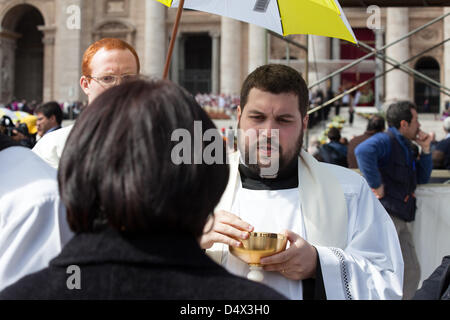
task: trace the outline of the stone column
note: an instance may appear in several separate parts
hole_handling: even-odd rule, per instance
[[[55,33],[54,63],[53,89],[54,87],[53,99],[61,103],[77,101],[81,100],[85,97],[80,87],[79,83],[81,75],[81,65],[83,52],[84,50],[81,45],[83,22],[83,18],[72,20],[66,11],[70,6],[74,8],[80,8],[80,13],[83,5],[83,0],[61,0],[56,2],[56,27],[59,31]]]
[[[153,0],[146,0],[145,7],[145,51],[143,73],[157,77],[162,77],[166,56],[167,49],[166,32],[166,9],[164,5]]]
[[[170,73],[170,78],[172,82],[179,84],[179,80],[180,62],[180,40],[181,36],[178,34],[176,39],[175,41],[171,64]]]
[[[221,69],[220,86],[220,93],[231,94],[238,94],[240,90],[241,80],[241,47],[242,39],[241,22],[230,18],[222,17],[221,20],[221,44],[220,65]]]
[[[340,39],[334,38],[332,38],[332,59],[335,60],[340,60],[341,56],[340,43]],[[341,84],[341,74],[338,74],[332,78],[332,89],[334,93],[337,93]]]
[[[396,100],[411,100],[410,93],[410,80],[408,74],[400,70],[395,70],[386,74],[386,97],[385,101],[387,105]],[[400,8],[388,7],[387,10],[386,35],[386,42],[390,43],[400,38],[409,32],[409,16],[408,18],[409,8]],[[398,43],[397,44],[386,49],[386,55],[400,62],[407,60],[409,57],[409,39],[407,38]],[[385,68],[391,66],[385,65]]]
[[[249,23],[248,47],[249,45],[248,56],[248,72],[251,73],[257,68],[267,63],[266,30],[258,26]]]
[[[13,32],[5,31],[1,31],[0,34],[0,103],[7,103],[11,101],[13,97],[14,93],[15,62],[15,57],[16,41],[21,36]]]
[[[382,110],[382,104],[384,100],[384,77],[380,77],[375,80],[375,85],[374,100],[375,106],[378,110]],[[375,45],[377,50],[384,46],[384,29],[375,29]],[[381,59],[376,59],[376,63],[375,76],[384,72],[384,63]]]
[[[212,38],[212,71],[211,75],[212,79],[212,93],[217,94],[219,94],[220,88],[220,36],[220,32],[218,31],[216,32],[211,32],[209,33]]]
[[[320,66],[321,62],[329,59],[329,38],[320,36],[311,35],[308,37],[309,47],[309,53],[308,57],[309,63],[309,85],[311,85],[327,75],[329,71],[325,68]],[[319,87],[326,93],[326,83],[322,83]],[[317,86],[312,90],[317,90],[318,88]],[[315,69],[317,64],[317,70]]]
[[[444,45],[444,55],[443,59],[444,63],[444,85],[448,88],[450,88],[450,42],[446,42]],[[450,16],[447,16],[444,20],[444,39],[449,39],[450,37]],[[445,107],[445,103],[446,101],[450,101],[450,97],[446,95],[442,94],[440,95],[442,96],[441,101],[442,101],[441,106],[440,112],[442,113],[444,111]],[[450,7],[445,7],[444,9],[444,13],[450,13]]]
[[[54,93],[54,72],[55,74],[54,65],[55,36],[56,26],[38,26],[38,29],[43,33],[44,55],[44,59],[43,92],[43,101],[46,102],[50,101],[55,100]]]

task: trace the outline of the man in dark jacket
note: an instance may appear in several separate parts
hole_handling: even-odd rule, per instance
[[[359,145],[355,151],[358,164],[361,171],[375,194],[392,218],[396,227],[400,242],[405,266],[404,287],[404,299],[411,299],[415,292],[420,278],[420,268],[408,224],[415,219],[416,202],[414,192],[418,183],[423,184],[428,182],[432,169],[432,162],[430,148],[432,136],[420,130],[420,125],[415,105],[407,101],[401,101],[391,105],[388,109],[386,115],[389,127],[388,133],[380,133],[376,134]],[[414,152],[412,141],[416,142],[422,149],[420,156]]]
[[[41,137],[48,133],[61,129],[61,126],[63,118],[63,113],[58,103],[53,101],[54,102],[49,102],[42,105],[37,108],[35,112],[37,117],[37,127],[38,135]]]

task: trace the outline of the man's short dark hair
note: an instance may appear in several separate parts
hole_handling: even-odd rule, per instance
[[[69,137],[61,159],[58,175],[60,195],[67,209],[68,223],[74,232],[97,232],[97,225],[106,225],[125,233],[174,232],[189,233],[197,237],[201,235],[208,216],[212,212],[219,201],[228,181],[229,170],[226,164],[174,164],[172,157],[173,148],[180,143],[172,140],[172,134],[177,129],[190,132],[192,147],[194,137],[200,140],[203,150],[212,142],[203,142],[203,134],[208,130],[217,128],[191,95],[183,89],[168,81],[148,81],[140,80],[123,84],[105,91],[88,106],[77,121]],[[194,135],[194,121],[201,122],[202,136]]]
[[[47,118],[51,118],[54,114],[57,123],[59,124],[57,125],[61,125],[63,118],[63,113],[60,106],[57,102],[51,101],[53,102],[48,102],[37,107],[34,114],[41,113]]]
[[[416,105],[409,101],[400,101],[390,105],[386,113],[386,117],[389,127],[394,127],[398,129],[400,128],[400,124],[403,119],[409,123],[410,123],[412,119],[412,114],[411,109],[417,109]]]
[[[339,142],[339,141],[341,137],[340,130],[338,128],[334,127],[333,127],[331,128],[330,128],[327,135],[330,140],[333,141]]]
[[[309,102],[309,95],[306,83],[299,72],[289,66],[278,64],[268,64],[258,68],[249,75],[245,80],[242,86],[241,93],[241,98],[240,102],[242,111],[245,106],[251,89],[256,88],[273,94],[288,93],[293,93],[298,97],[299,103],[299,109],[303,118],[307,115],[307,109]]]
[[[382,116],[378,115],[374,115],[368,120],[367,131],[368,131],[376,133],[381,132],[383,132],[385,129],[385,120]]]

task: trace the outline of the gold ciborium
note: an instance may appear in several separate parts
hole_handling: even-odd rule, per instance
[[[250,271],[247,277],[250,280],[261,282],[264,277],[262,271],[263,269],[259,259],[284,251],[286,249],[287,241],[287,237],[283,234],[260,232],[251,232],[248,239],[244,240],[240,240],[243,246],[239,247],[234,247],[230,246],[229,249],[230,253],[249,265]]]

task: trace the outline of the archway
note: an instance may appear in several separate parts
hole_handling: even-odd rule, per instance
[[[3,60],[7,60],[10,65],[3,69],[10,69],[6,71],[3,77],[8,84],[2,83],[5,87],[9,87],[11,91],[1,96],[13,99],[41,102],[43,95],[43,73],[44,45],[42,41],[43,37],[42,33],[37,27],[45,24],[43,16],[39,10],[33,6],[26,4],[22,4],[14,7],[7,12],[2,22],[2,29],[6,31],[9,35],[11,44],[8,49],[3,48],[2,56]]]
[[[440,101],[440,90],[416,79],[414,81],[414,97],[415,103],[418,108],[418,112],[423,113],[439,113]],[[440,68],[438,62],[434,58],[430,57],[426,57],[419,59],[415,66],[415,70],[419,71],[432,79],[440,83]]]

